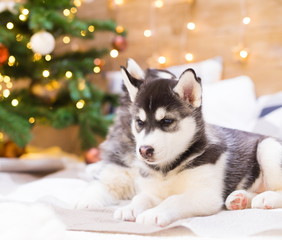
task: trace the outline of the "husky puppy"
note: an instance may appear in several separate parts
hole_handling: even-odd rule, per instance
[[[144,77],[137,79],[128,69],[122,68],[124,84],[127,90],[130,103],[127,118],[127,128],[119,129],[120,137],[115,138],[125,143],[123,136],[129,136],[127,150],[123,152],[123,159],[117,162],[113,161],[109,164],[103,163],[103,173],[108,172],[103,182],[97,181],[95,185],[96,193],[88,195],[88,204],[82,201],[82,207],[91,207],[101,202],[113,203],[118,199],[129,199],[134,196],[129,205],[117,209],[114,214],[114,218],[128,221],[165,226],[179,219],[190,217],[214,214],[221,210],[225,204],[226,208],[231,210],[249,208],[258,208],[265,209],[282,207],[282,141],[272,138],[237,130],[224,128],[206,123],[203,118],[201,109],[202,105],[201,82],[192,69],[184,71],[177,82],[174,78],[166,79],[161,76],[155,77],[151,82]],[[109,171],[113,167],[115,162],[115,170],[109,175]],[[121,173],[116,173],[117,169],[116,165],[120,167]],[[108,150],[104,146],[104,151]]]
[[[136,172],[138,173],[133,165],[134,160],[136,159],[135,150],[135,141],[131,131],[131,115],[129,109],[131,102],[128,91],[124,85],[120,98],[120,104],[115,113],[115,120],[108,132],[106,140],[100,145],[101,155],[101,161],[97,163],[89,165],[86,170],[92,180],[89,184],[88,188],[83,192],[78,203],[76,204],[76,208],[82,209],[86,208],[91,209],[116,204],[121,200],[127,200],[132,198],[135,194],[136,187],[135,186]],[[128,59],[127,64],[127,70],[141,85],[143,81],[149,82],[159,78],[168,79],[176,79],[175,75],[165,70],[153,69],[148,69],[144,72],[141,68],[133,59]]]

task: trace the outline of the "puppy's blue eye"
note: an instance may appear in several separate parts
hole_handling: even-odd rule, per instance
[[[174,119],[167,119],[165,118],[161,120],[160,123],[162,126],[167,126],[171,125],[174,121]]]
[[[143,127],[145,124],[145,122],[139,119],[136,119],[136,122],[139,127]]]

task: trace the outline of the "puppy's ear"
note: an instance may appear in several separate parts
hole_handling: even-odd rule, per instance
[[[133,59],[129,58],[127,61],[127,70],[130,74],[132,76],[137,79],[142,80],[146,79],[145,78],[145,73],[142,69]]]
[[[130,75],[130,74],[125,67],[121,66],[121,72],[124,84],[129,94],[130,99],[132,102],[134,101],[138,91],[139,87],[139,86],[144,82],[137,79]]]
[[[180,98],[190,104],[194,107],[197,108],[201,106],[201,99],[202,91],[200,79],[198,78],[197,77],[193,69],[186,69],[181,75],[177,84],[174,88],[173,90],[178,94]]]

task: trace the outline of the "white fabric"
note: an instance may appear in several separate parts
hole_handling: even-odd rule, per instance
[[[258,114],[257,107],[255,91],[253,82],[249,77],[245,76],[240,76],[231,79],[227,79],[216,83],[203,85],[203,112],[205,120],[210,123],[219,125],[225,127],[238,129],[246,131],[251,131],[254,125]]]
[[[209,59],[203,61],[192,63],[168,67],[167,70],[171,71],[178,79],[180,76],[186,69],[191,68],[196,72],[197,76],[201,78],[203,84],[209,83],[213,83],[221,80],[222,78],[222,72],[223,68],[222,63],[222,58],[220,57],[217,57]]]

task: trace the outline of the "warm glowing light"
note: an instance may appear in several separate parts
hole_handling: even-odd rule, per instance
[[[10,80],[11,80],[9,76],[5,75],[3,78],[4,83],[6,83],[6,84],[10,82]]]
[[[64,9],[63,12],[64,16],[66,16],[66,17],[70,15],[70,13],[71,13],[69,9]]]
[[[67,71],[65,74],[65,75],[67,78],[71,78],[73,75],[71,71]]]
[[[42,73],[43,77],[47,78],[48,76],[49,78],[50,74],[49,70],[44,70]]]
[[[152,31],[150,29],[146,29],[144,32],[144,36],[147,37],[151,37],[152,35]]]
[[[45,59],[46,61],[50,61],[52,58],[53,57],[49,54],[47,54],[46,56],[45,54]]]
[[[15,107],[18,106],[19,102],[17,99],[14,99],[11,101],[11,105]]]
[[[33,61],[39,61],[42,57],[42,55],[38,53],[35,53],[33,57]]]
[[[23,35],[19,34],[17,34],[16,37],[16,41],[20,42],[21,41],[23,40]]]
[[[75,14],[76,12],[77,14],[77,8],[73,7],[70,9],[71,13]]]
[[[26,21],[27,20],[27,16],[23,14],[21,14],[20,13],[19,18],[21,21]]]
[[[167,60],[166,57],[162,56],[161,55],[158,59],[158,63],[161,64],[165,64]]]
[[[31,43],[29,41],[26,46],[29,50],[30,49],[33,47],[31,47]]]
[[[98,66],[102,64],[102,62],[100,58],[95,58],[94,60],[94,64]]]
[[[78,89],[81,91],[83,91],[85,89],[86,85],[85,80],[80,80],[82,81],[79,81],[78,85]]]
[[[80,100],[76,103],[76,107],[79,109],[82,109],[84,107],[85,103],[85,101],[81,99],[82,100]]]
[[[81,36],[84,36],[82,37],[86,36],[86,31],[83,30],[80,32]]]
[[[71,40],[69,36],[64,36],[63,39],[63,43],[67,44],[70,43]]]
[[[94,32],[95,31],[95,27],[92,25],[91,24],[88,28],[89,33],[90,32]]]
[[[30,117],[29,119],[29,123],[33,124],[34,122],[35,124],[35,118],[34,117]]]
[[[239,53],[239,54],[242,59],[246,59],[247,58],[249,54],[247,50],[243,49],[245,50],[241,50]]]
[[[113,48],[110,52],[110,56],[113,58],[114,58],[118,57],[119,53],[118,50],[114,49]]]
[[[186,56],[185,57],[186,61],[191,62],[189,61],[193,61],[194,57],[192,53],[188,53],[184,55]]]
[[[27,9],[23,9],[22,12],[22,14],[27,15],[29,14],[29,10]]]
[[[99,73],[101,70],[102,69],[98,66],[95,66],[93,69],[94,74],[95,73]]]
[[[196,26],[194,22],[188,22],[187,25],[187,29],[193,31],[191,30],[195,30]]]
[[[242,21],[243,23],[243,24],[247,25],[251,22],[251,18],[249,17],[244,17]]]
[[[9,89],[5,89],[4,91],[3,89],[3,94],[4,98],[8,98],[10,94],[10,90]]]
[[[9,66],[13,66],[14,65],[16,61],[15,57],[11,55],[8,60],[8,64]]]
[[[13,87],[13,83],[12,82],[8,82],[6,85],[7,88],[11,89]]]
[[[74,0],[74,4],[76,7],[80,7],[82,3],[81,4],[81,0]]]
[[[164,2],[161,0],[155,0],[154,2],[154,6],[157,8],[162,8],[164,6]]]
[[[117,33],[121,33],[124,32],[124,27],[119,25],[118,25],[115,30],[116,30]]]
[[[1,142],[4,138],[4,135],[1,131],[0,133],[0,140]]]
[[[7,29],[11,30],[12,29],[14,28],[14,24],[12,22],[8,22],[6,25]]]
[[[124,4],[124,0],[114,0],[114,4],[117,5],[123,5]]]

